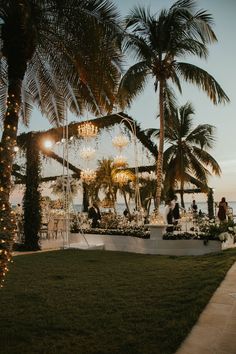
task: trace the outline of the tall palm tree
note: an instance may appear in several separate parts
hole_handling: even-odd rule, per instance
[[[195,182],[196,185],[206,188],[208,180],[208,178],[211,174],[220,175],[221,171],[220,167],[216,160],[211,156],[207,150],[211,149],[215,140],[215,127],[207,124],[201,124],[196,127],[193,127],[193,116],[195,112],[193,107],[189,102],[177,109],[177,107],[171,114],[166,116],[165,137],[168,147],[164,152],[165,185],[167,189],[174,188],[179,184],[181,197],[181,204],[184,208],[184,200],[183,196],[184,192],[184,186],[186,183]],[[147,134],[153,133],[151,134],[157,137],[160,131],[148,130]]]
[[[169,83],[175,84],[181,94],[181,79],[187,82],[193,83],[206,92],[209,97],[214,104],[230,101],[223,90],[214,78],[207,72],[195,65],[180,60],[181,58],[185,60],[187,55],[193,55],[200,58],[206,58],[208,55],[207,45],[217,40],[216,36],[212,28],[212,16],[207,12],[203,10],[195,11],[196,1],[192,0],[179,0],[172,5],[168,10],[163,10],[158,14],[152,15],[149,11],[142,7],[135,7],[125,19],[126,27],[130,35],[126,37],[125,45],[125,49],[130,50],[134,53],[137,62],[128,69],[121,81],[118,96],[122,108],[131,104],[132,100],[143,90],[149,77],[153,78],[155,92],[158,91],[160,126],[160,131],[157,164],[157,188],[156,195],[158,212],[160,203],[162,183],[163,165],[164,137],[164,114],[165,108],[171,108],[174,101],[173,90]]]
[[[63,119],[66,107],[80,115],[85,107],[96,114],[110,110],[114,99],[114,90],[119,77],[120,53],[118,38],[120,34],[116,9],[108,0],[83,0],[79,1],[67,0],[62,1],[54,0],[0,0],[1,46],[1,68],[0,95],[1,117],[3,121],[3,131],[0,146],[0,214],[1,223],[0,228],[0,280],[5,273],[7,261],[10,257],[10,251],[15,230],[15,224],[14,215],[9,204],[10,182],[19,118],[27,123],[34,104],[38,105],[42,112],[51,121],[58,125]]]

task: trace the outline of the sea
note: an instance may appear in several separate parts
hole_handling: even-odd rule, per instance
[[[208,209],[207,202],[197,202],[198,209],[198,213],[200,209],[202,213],[208,213]],[[124,203],[117,203],[116,205],[116,209],[118,214],[123,214],[123,212],[126,208],[126,207]],[[228,203],[228,207],[232,208],[233,210],[233,215],[235,215],[236,213],[236,201],[231,201],[229,202]],[[80,204],[75,204],[74,207],[75,210],[79,212],[83,211],[82,210],[82,205]],[[186,211],[191,210],[191,204],[190,202],[186,202],[185,205],[185,209]],[[165,205],[163,204],[161,204],[160,208],[160,212],[163,212],[164,210]],[[134,210],[135,205],[133,204],[130,205],[130,211]],[[218,209],[216,203],[215,206],[215,214],[217,214]],[[101,209],[101,211],[108,211],[108,209]],[[154,208],[152,205],[150,211],[151,211],[151,213]]]
[[[197,202],[198,210],[199,213],[200,209],[202,213],[208,214],[208,207],[206,202]],[[117,203],[116,206],[116,210],[118,214],[122,215],[124,210],[126,209],[125,203]],[[232,212],[235,218],[236,218],[236,201],[229,201],[228,204],[229,207],[232,208]],[[82,210],[82,204],[74,204],[73,207],[74,211],[81,212]],[[185,209],[186,211],[191,210],[191,203],[186,201],[185,205]],[[134,204],[130,204],[130,209],[131,211],[135,210],[135,206]],[[165,205],[161,204],[160,209],[161,214],[164,210]],[[104,208],[100,208],[102,212],[109,211],[109,209]],[[217,214],[218,208],[217,209],[217,204],[215,204],[215,215]],[[152,212],[154,208],[153,204],[150,209],[150,212]],[[12,207],[14,208],[17,206],[13,204]]]

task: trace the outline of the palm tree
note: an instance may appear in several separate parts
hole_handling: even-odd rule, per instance
[[[174,97],[173,90],[169,83],[175,84],[181,94],[181,79],[194,84],[206,92],[209,97],[214,104],[230,101],[223,90],[214,78],[207,72],[195,65],[180,60],[190,54],[205,59],[208,55],[207,45],[217,40],[216,36],[212,28],[212,16],[204,10],[195,11],[195,0],[179,0],[172,5],[168,10],[163,10],[158,14],[152,15],[149,10],[141,7],[135,7],[125,19],[126,27],[130,35],[126,36],[125,49],[133,51],[137,62],[127,70],[121,81],[118,96],[119,101],[122,108],[131,104],[132,100],[143,90],[149,77],[154,78],[154,88],[156,93],[158,90],[159,106],[160,129],[157,165],[157,188],[156,192],[157,206],[158,212],[161,196],[163,165],[164,139],[164,109],[171,108],[174,102]]]
[[[117,192],[119,191],[124,198],[125,204],[130,216],[130,210],[128,202],[127,195],[131,198],[135,196],[134,189],[130,186],[129,182],[133,182],[135,180],[135,176],[133,172],[126,168],[117,168],[112,158],[104,159],[98,161],[98,167],[96,173],[96,180],[93,185],[90,186],[89,190],[91,199],[95,200],[99,200],[99,191],[103,192],[105,196],[104,202],[114,208],[114,212],[116,213],[116,208]]]
[[[189,102],[177,109],[175,109],[169,117],[168,113],[165,119],[166,123],[165,128],[165,140],[169,146],[164,153],[164,160],[165,182],[166,189],[175,188],[178,184],[180,185],[181,203],[182,207],[184,207],[184,201],[183,197],[184,191],[184,185],[191,182],[206,189],[208,178],[211,174],[220,175],[221,171],[220,167],[215,159],[211,156],[207,150],[211,149],[215,140],[214,126],[206,124],[201,124],[193,128],[193,116],[195,112],[193,107]],[[148,135],[152,134],[157,137],[160,131],[148,130]]]
[[[117,12],[113,5],[105,0],[83,0],[79,1],[67,0],[62,2],[55,0],[0,0],[1,46],[1,70],[0,93],[1,118],[3,119],[3,131],[0,146],[0,214],[1,223],[0,228],[0,279],[4,275],[7,262],[10,257],[15,227],[14,215],[9,204],[10,183],[19,118],[27,123],[35,103],[48,119],[58,125],[62,122],[65,111],[65,106],[78,114],[82,114],[84,107],[96,114],[111,110],[114,98],[114,91],[119,75],[120,57],[119,40],[120,30],[117,24]]]
[[[117,190],[117,185],[116,187],[113,180],[113,176],[115,169],[113,165],[113,161],[112,157],[107,159],[103,158],[103,159],[98,161],[98,167],[96,173],[97,174],[95,184],[94,182],[93,188],[90,189],[90,193],[92,193],[92,198],[96,200],[98,200],[99,191],[101,190],[104,193],[105,197],[105,202],[109,204],[113,207],[115,212],[115,206]]]

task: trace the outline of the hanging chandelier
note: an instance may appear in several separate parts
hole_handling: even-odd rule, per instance
[[[123,185],[127,184],[130,178],[128,174],[125,172],[118,172],[114,177],[114,182],[119,183],[117,184]]]
[[[119,167],[126,167],[128,165],[127,160],[124,156],[120,155],[118,156],[116,156],[113,161],[113,166],[118,168]]]
[[[98,132],[98,127],[91,123],[92,122],[87,122],[78,126],[78,132],[79,136],[83,137],[84,138],[92,138],[97,136]]]
[[[129,141],[127,137],[121,134],[119,135],[114,138],[113,138],[112,142],[115,147],[121,150],[122,149],[128,145]]]
[[[96,177],[96,171],[92,169],[84,169],[82,170],[81,171],[81,175],[80,173],[81,180],[85,183],[89,184],[95,181]]]
[[[90,147],[83,147],[80,151],[79,153],[80,157],[84,159],[85,160],[92,160],[94,158],[95,154],[95,149],[94,149]]]
[[[150,173],[146,171],[144,172],[142,172],[138,174],[139,178],[140,178],[147,181],[151,181],[156,179],[156,173],[152,171]]]

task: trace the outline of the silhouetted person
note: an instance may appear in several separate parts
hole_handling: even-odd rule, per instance
[[[217,215],[219,219],[221,222],[226,220],[227,218],[227,214],[228,204],[225,199],[223,196],[219,204],[218,214]]]
[[[164,211],[164,219],[165,223],[169,225],[173,225],[174,218],[173,217],[173,213],[171,200],[167,200],[166,203]],[[173,226],[168,226],[166,229],[167,232],[172,232],[173,230]]]
[[[193,200],[191,207],[193,213],[196,214],[198,209],[198,207],[195,200]]]
[[[95,203],[94,202],[90,208],[89,207],[88,214],[88,218],[91,219],[92,219],[92,223],[91,227],[94,228],[100,227],[99,226],[101,220],[101,216],[99,208],[97,204]]]
[[[126,208],[123,213],[124,216],[127,217],[129,216],[129,213],[127,208]]]
[[[180,220],[180,209],[178,201],[177,203],[177,198],[176,194],[171,202],[172,213],[174,220],[174,224],[177,225],[178,223],[179,218]]]

